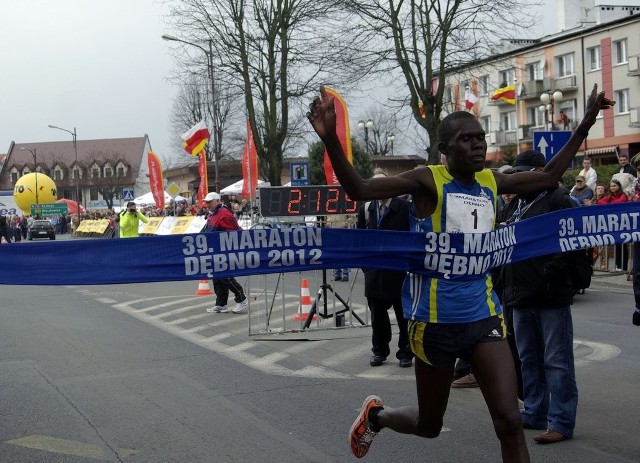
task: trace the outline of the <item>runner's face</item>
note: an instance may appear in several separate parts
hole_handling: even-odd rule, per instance
[[[480,172],[485,166],[486,153],[487,147],[485,133],[478,121],[470,119],[466,119],[457,121],[458,130],[454,132],[454,136],[446,147],[447,151],[447,162],[451,169],[463,173]]]

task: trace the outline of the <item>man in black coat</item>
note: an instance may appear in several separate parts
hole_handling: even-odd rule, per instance
[[[540,444],[556,443],[573,437],[578,400],[573,351],[573,327],[570,307],[574,294],[571,276],[577,257],[576,253],[557,253],[533,258],[504,266],[501,273],[503,288],[501,301],[505,307],[513,310],[513,322],[518,353],[521,363],[524,408],[521,412],[523,427],[546,430],[533,438]],[[561,186],[527,195],[518,195],[501,211],[499,222],[508,224],[554,211],[577,206]],[[516,157],[514,167],[516,171],[541,170],[545,165],[545,157],[540,153],[529,149]]]
[[[401,289],[407,272],[375,269],[363,269],[365,280],[365,293],[371,313],[372,337],[372,349],[373,355],[370,360],[370,366],[381,366],[390,354],[390,349],[389,345],[392,339],[392,330],[388,310],[393,307],[399,329],[398,350],[396,354],[400,367],[411,367],[413,355],[410,348],[407,327],[407,322],[404,318],[401,297]],[[410,202],[399,198],[369,201],[359,208],[358,215],[357,228],[405,231],[409,231],[409,214]],[[387,176],[381,169],[376,169],[374,177]]]

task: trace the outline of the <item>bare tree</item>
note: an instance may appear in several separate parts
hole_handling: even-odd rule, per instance
[[[170,4],[170,22],[190,42],[208,42],[212,43],[216,74],[219,78],[237,87],[243,93],[244,115],[249,121],[258,154],[262,174],[274,185],[280,185],[283,153],[291,137],[297,137],[309,130],[303,117],[309,93],[316,91],[320,83],[345,84],[356,81],[368,70],[358,65],[355,54],[360,47],[354,45],[353,37],[345,24],[349,24],[349,16],[345,13],[338,15],[342,3],[337,0],[177,0]]]
[[[383,74],[400,71],[406,84],[407,96],[396,100],[401,104],[409,104],[412,115],[416,122],[427,131],[430,141],[428,163],[433,164],[439,163],[437,130],[443,109],[443,97],[446,73],[455,68],[491,56],[499,42],[516,36],[521,38],[524,32],[534,24],[534,20],[526,11],[532,1],[506,0],[344,0],[350,10],[359,15],[362,21],[354,24],[359,37],[366,37],[365,43],[369,44],[366,53],[370,60],[370,67]]]

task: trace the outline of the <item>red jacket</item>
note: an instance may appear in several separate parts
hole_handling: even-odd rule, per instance
[[[207,224],[206,231],[223,231],[242,230],[238,223],[236,218],[232,212],[221,204],[219,204],[209,216],[207,220]]]
[[[629,201],[628,197],[625,193],[621,191],[618,195],[609,194],[599,200],[598,200],[597,204],[603,204],[620,203]]]

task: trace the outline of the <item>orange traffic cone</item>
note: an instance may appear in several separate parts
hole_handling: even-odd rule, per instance
[[[204,279],[206,280],[199,280],[199,283],[198,288],[195,294],[198,295],[211,295],[214,293],[210,290],[209,285],[209,280]]]
[[[308,314],[312,307],[311,297],[310,296],[308,284],[308,280],[303,278],[301,282],[301,294],[300,303],[298,311],[294,317],[294,320],[298,321],[302,321],[307,320]],[[314,314],[313,319],[317,318]]]

